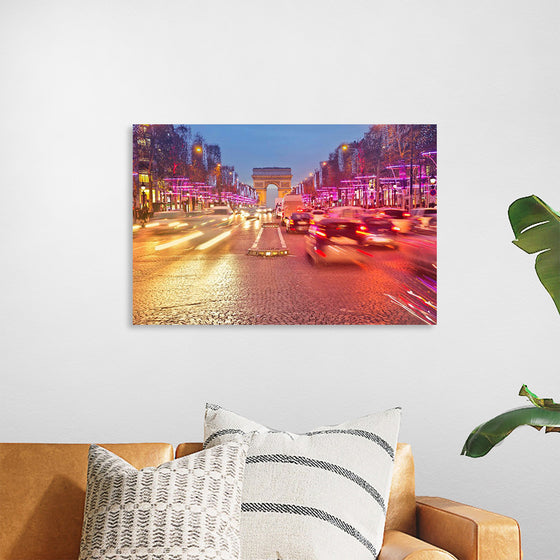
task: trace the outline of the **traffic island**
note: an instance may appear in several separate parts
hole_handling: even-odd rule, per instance
[[[269,257],[287,256],[289,253],[279,225],[274,223],[263,223],[254,243],[248,251],[247,254],[252,256]]]

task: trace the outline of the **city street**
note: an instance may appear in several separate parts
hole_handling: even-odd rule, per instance
[[[415,235],[404,235],[400,249],[366,248],[364,262],[315,266],[307,259],[304,234],[287,234],[282,227],[280,231],[289,252],[287,256],[265,257],[246,254],[255,245],[264,221],[279,224],[279,220],[271,218],[248,220],[237,214],[231,223],[205,221],[176,233],[156,234],[148,228],[136,228],[133,235],[133,324],[142,324],[433,324],[435,320],[435,292],[426,289],[432,281],[414,268],[406,257],[406,244],[414,244]],[[433,304],[433,318],[426,319],[418,310],[415,300]]]

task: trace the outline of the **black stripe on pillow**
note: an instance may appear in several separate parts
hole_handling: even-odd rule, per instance
[[[377,551],[371,542],[367,539],[356,529],[352,526],[338,518],[320,509],[292,504],[266,503],[242,503],[241,508],[242,512],[280,513],[309,516],[316,518],[329,523],[353,537],[369,550],[373,557],[377,558]]]
[[[203,448],[206,448],[209,443],[214,439],[223,435],[232,434],[239,434],[244,435],[248,432],[238,429],[224,429],[216,432],[212,434],[207,438],[203,444]]]
[[[384,499],[374,487],[361,477],[351,471],[336,464],[301,456],[297,456],[277,454],[271,454],[269,455],[259,455],[247,457],[247,464],[264,463],[274,463],[293,464],[322,469],[346,478],[357,484],[373,497],[382,509],[384,514],[386,513],[386,507]]]
[[[393,460],[395,452],[392,446],[377,434],[357,429],[328,429],[326,430],[322,430],[310,432],[302,435],[311,436],[325,434],[344,434],[362,437],[372,441],[376,443],[386,451]]]
[[[364,430],[352,429],[328,429],[299,434],[295,434],[302,436],[312,436],[326,434],[343,434],[356,436],[365,438],[376,443],[386,451],[390,457],[394,460],[395,452],[391,445],[378,435]],[[251,433],[238,429],[224,429],[211,434],[205,441],[203,445],[204,448],[214,439],[223,435],[236,433],[241,434]],[[263,433],[281,433],[291,435],[287,432],[283,432],[274,430],[269,430]]]

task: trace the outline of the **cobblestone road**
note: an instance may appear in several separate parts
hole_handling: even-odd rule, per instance
[[[173,237],[151,236],[149,231],[141,230],[133,235],[133,324],[424,324],[420,319],[394,303],[390,296],[397,297],[414,280],[415,274],[398,250],[374,250],[368,265],[332,265],[314,268],[308,261],[305,254],[304,235],[283,233],[290,255],[270,258],[246,255],[260,231],[261,223],[257,221],[235,222],[232,227],[207,232],[192,240],[157,251],[158,246],[173,241]],[[219,235],[224,238],[214,245],[206,246]]]

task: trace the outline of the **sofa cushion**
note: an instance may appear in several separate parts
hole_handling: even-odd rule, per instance
[[[79,553],[86,485],[89,444],[9,443],[0,443],[0,560],[75,560]],[[122,457],[137,468],[155,466],[173,459],[173,446],[165,443],[132,443],[128,444],[108,444],[103,446]]]
[[[394,409],[361,418],[335,426],[320,427],[304,434],[295,434],[271,429],[214,405],[207,405],[205,424],[205,448],[252,433],[244,482],[241,524],[242,559],[257,560],[283,558],[291,560],[321,560],[325,558],[350,558],[360,560],[376,558],[381,546],[400,418],[400,409]]]
[[[242,482],[247,449],[246,443],[232,442],[154,467],[138,470],[116,455],[96,445],[91,446],[89,453],[86,499],[80,553],[80,560],[106,559],[119,560],[195,560],[210,559],[237,560],[239,556],[239,526]]]

